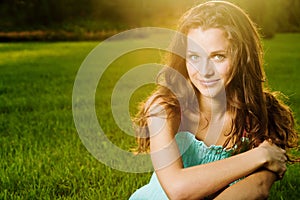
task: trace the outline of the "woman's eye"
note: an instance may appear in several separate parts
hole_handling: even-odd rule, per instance
[[[225,58],[225,56],[223,55],[217,54],[219,55],[214,55],[212,58],[213,61],[220,62],[224,60]]]
[[[190,55],[188,56],[189,60],[194,61],[198,61],[200,57],[201,56],[195,55]]]

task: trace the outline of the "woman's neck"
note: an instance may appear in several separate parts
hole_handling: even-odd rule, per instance
[[[205,118],[210,119],[208,120],[212,119],[213,121],[222,119],[225,115],[227,109],[226,108],[227,106],[226,95],[219,95],[219,97],[215,97],[211,98],[211,97],[200,96],[200,105],[199,103],[200,109],[200,113],[202,113],[203,114]]]
[[[224,132],[227,132],[228,126],[230,122],[230,118],[228,115],[226,107],[227,103],[226,102],[226,97],[224,98],[215,98],[201,97],[200,100],[200,128],[201,126],[201,121],[203,122],[204,121],[208,122],[208,126],[204,129],[204,133],[201,134],[205,142],[210,145],[211,144],[217,144],[221,141],[224,141]]]

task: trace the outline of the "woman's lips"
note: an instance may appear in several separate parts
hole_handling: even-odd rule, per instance
[[[220,79],[214,79],[212,80],[200,80],[200,83],[205,86],[212,86],[217,83]]]

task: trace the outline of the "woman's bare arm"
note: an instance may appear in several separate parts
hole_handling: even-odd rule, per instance
[[[285,164],[282,164],[280,156],[284,156],[284,152],[279,148],[274,145],[264,143],[263,145],[248,151],[226,159],[202,165],[187,168],[183,168],[183,166],[179,151],[174,138],[181,120],[175,117],[170,119],[165,117],[151,117],[148,121],[148,126],[150,133],[150,146],[152,162],[159,180],[166,193],[170,199],[199,199],[214,193],[220,190],[232,182],[242,177],[247,176],[260,168],[264,166],[269,167],[274,171],[279,173],[285,170]],[[267,166],[271,163],[268,161],[273,161],[272,166]]]
[[[254,173],[248,176],[244,179],[231,186],[227,188],[218,195],[215,199],[216,200],[233,200],[231,199],[240,200],[244,200],[253,199],[258,200],[263,199],[267,199],[269,195],[269,192],[273,184],[276,180],[278,176],[274,173],[270,171],[266,170],[261,170],[259,171]]]

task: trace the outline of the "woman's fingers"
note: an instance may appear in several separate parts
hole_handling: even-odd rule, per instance
[[[285,166],[282,171],[282,172],[278,174],[278,179],[281,180],[284,176],[287,169],[286,166]]]
[[[266,151],[266,157],[267,163],[266,161],[265,167],[269,170],[274,172],[277,173],[279,178],[282,178],[286,170],[286,162],[287,160],[286,151],[277,146],[273,143],[268,140],[265,140],[264,142],[259,145],[259,147],[261,147],[265,149]]]

